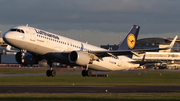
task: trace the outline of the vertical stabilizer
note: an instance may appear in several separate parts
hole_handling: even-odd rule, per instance
[[[125,50],[134,49],[135,45],[138,35],[140,27],[136,25],[133,25],[133,26],[130,30],[125,38],[119,46],[117,50]]]
[[[130,50],[134,49],[137,39],[140,27],[141,26],[133,25],[132,27],[125,38],[119,46],[117,50]],[[129,54],[128,57],[132,58],[132,54],[131,57]]]

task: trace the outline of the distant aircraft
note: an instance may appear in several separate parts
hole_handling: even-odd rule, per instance
[[[180,53],[178,52],[146,52],[145,55],[146,55],[144,59],[147,63],[148,63],[148,62],[152,64],[147,64],[146,65],[146,66],[155,68],[153,67],[155,64],[155,67],[158,67],[163,69],[169,66],[175,65],[174,66],[178,64],[180,60]],[[141,60],[143,55],[142,53],[139,57],[133,56],[133,59],[136,60]]]
[[[84,66],[85,68],[82,72],[82,76],[91,76],[91,70],[106,71],[111,71],[128,69],[138,67],[140,63],[141,64],[145,62],[143,61],[136,61],[132,59],[132,54],[138,55],[139,53],[143,53],[147,51],[165,50],[170,48],[174,45],[176,38],[177,40],[177,35],[169,46],[164,48],[142,49],[134,49],[136,41],[139,31],[140,27],[136,25],[133,25],[133,26],[130,30],[125,38],[119,46],[117,50],[108,50],[101,48],[85,43],[68,38],[55,34],[35,28],[27,26],[20,26],[12,27],[10,30],[3,34],[3,38],[6,43],[16,48],[20,49],[20,50],[16,55],[16,60],[21,64],[26,66],[29,65],[37,64],[40,60],[45,59],[47,60],[47,64],[51,67],[50,68],[46,73],[47,76],[54,76],[56,75],[56,71],[52,69],[52,63],[54,62],[58,62],[63,64]]]

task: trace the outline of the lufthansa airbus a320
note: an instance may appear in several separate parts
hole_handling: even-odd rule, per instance
[[[142,49],[134,49],[135,45],[138,35],[140,27],[136,25],[133,25],[132,27],[125,38],[119,46],[117,50],[108,50],[95,46],[75,40],[55,34],[46,31],[31,27],[27,26],[18,26],[10,28],[7,32],[3,34],[3,38],[6,43],[14,47],[19,49],[19,53],[18,51],[16,55],[16,60],[21,64],[26,66],[36,64],[43,59],[47,59],[47,63],[50,67],[50,68],[46,73],[47,76],[54,76],[56,75],[56,71],[52,69],[52,63],[55,62],[71,65],[80,66],[84,66],[84,70],[82,70],[82,76],[91,76],[91,70],[106,71],[111,71],[127,69],[138,67],[141,63],[144,63],[144,61],[136,61],[132,59],[132,55],[134,54],[136,55],[149,51],[164,50],[172,48],[177,38],[177,35],[173,40],[170,45],[164,48]]]

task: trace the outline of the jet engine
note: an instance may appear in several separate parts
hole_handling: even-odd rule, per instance
[[[79,65],[84,66],[90,63],[90,57],[86,54],[82,52],[72,51],[69,55],[69,61],[72,63],[78,64]]]
[[[30,66],[34,64],[38,64],[39,61],[38,60],[35,55],[32,54],[28,52],[25,53],[17,52],[16,57],[15,55],[16,59],[16,60],[18,63],[23,65],[26,66],[30,65]]]

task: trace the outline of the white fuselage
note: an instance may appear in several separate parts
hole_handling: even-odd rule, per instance
[[[38,54],[43,55],[50,52],[57,52],[62,53],[62,52],[81,51],[97,51],[106,50],[89,44],[88,44],[78,41],[68,38],[55,34],[51,33],[41,30],[32,27],[24,26],[19,26],[15,27],[12,28],[15,28],[20,29],[24,31],[24,33],[19,32],[15,31],[9,31],[4,34],[3,37],[9,44],[18,48],[22,49]],[[109,71],[114,70],[120,70],[138,67],[139,65],[140,64],[135,64],[129,63],[129,61],[133,61],[132,59],[125,56],[118,56],[119,59],[116,59],[112,57],[104,57],[103,59],[99,59],[99,61],[93,61],[93,63],[88,65],[89,68],[96,70],[105,70]]]

